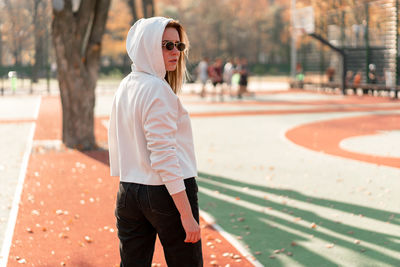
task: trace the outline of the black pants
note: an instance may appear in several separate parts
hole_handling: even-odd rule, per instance
[[[121,267],[134,267],[138,266],[151,267],[156,237],[157,233],[162,244],[166,261],[169,267],[199,267],[203,266],[201,242],[193,243],[185,243],[184,240],[186,235],[183,227],[181,223],[180,214],[175,205],[172,198],[164,185],[157,186],[120,182],[115,213],[117,220],[118,236],[120,240],[120,245]],[[199,212],[197,195],[198,189],[195,178],[189,178],[184,180],[188,197],[194,217],[199,223]]]

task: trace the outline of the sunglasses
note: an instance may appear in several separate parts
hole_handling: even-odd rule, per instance
[[[185,43],[179,42],[174,43],[170,41],[167,42],[162,45],[162,46],[166,48],[167,50],[171,51],[174,49],[174,45],[180,52],[184,51],[186,47]]]

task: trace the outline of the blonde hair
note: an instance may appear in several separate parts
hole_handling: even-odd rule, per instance
[[[166,28],[174,28],[178,31],[179,37],[181,42],[185,43],[186,47],[184,51],[180,52],[180,56],[177,65],[176,69],[173,71],[167,71],[165,78],[170,85],[174,93],[177,94],[180,92],[183,85],[184,80],[188,77],[188,73],[186,67],[186,59],[188,55],[189,49],[189,41],[186,33],[184,29],[178,21],[172,20],[167,24]]]

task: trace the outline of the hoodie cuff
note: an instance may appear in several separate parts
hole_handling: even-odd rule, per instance
[[[175,181],[165,183],[165,185],[170,195],[178,193],[184,190],[185,190],[185,185],[183,179],[176,179],[178,180],[173,180]]]

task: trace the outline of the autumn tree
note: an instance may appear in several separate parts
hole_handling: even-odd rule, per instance
[[[128,69],[130,64],[130,59],[126,53],[125,42],[127,33],[131,26],[139,19],[145,17],[150,17],[155,15],[155,4],[153,0],[140,1],[130,0],[113,0],[110,7],[109,18],[106,25],[106,30],[104,36],[104,44],[102,52],[104,62],[108,65],[114,65],[123,66],[124,69]]]
[[[113,0],[110,7],[109,16],[106,26],[106,30],[103,37],[102,54],[102,61],[105,66],[113,66],[118,65],[129,66],[129,58],[126,52],[126,38],[127,34],[132,22],[131,14],[129,9],[125,0]]]
[[[157,4],[160,15],[170,16],[179,19],[182,23],[187,31],[191,42],[191,60],[198,61],[202,56],[207,56],[211,58],[220,57],[226,58],[237,57],[247,57],[251,63],[255,63],[263,59],[272,63],[283,61],[289,62],[288,46],[289,34],[288,26],[289,22],[289,16],[284,12],[289,6],[290,1],[286,0],[279,1],[259,0],[233,0],[225,1],[203,0],[189,0],[185,1],[171,0],[158,0]]]
[[[56,56],[58,77],[62,106],[62,141],[68,147],[84,150],[92,149],[96,147],[94,132],[94,121],[95,89],[98,75],[102,38],[105,28],[109,8],[110,4],[110,0],[92,0],[78,1],[64,0],[53,0],[53,10],[52,35]]]
[[[11,52],[13,59],[15,65],[20,65],[23,63],[23,59],[24,55],[28,54],[32,49],[32,34],[31,36],[32,29],[31,22],[30,9],[28,5],[25,1],[21,0],[4,0],[3,4],[4,8],[2,19],[2,35],[5,35],[4,39],[7,39],[7,49]],[[25,18],[27,19],[20,19]]]
[[[0,3],[0,67],[3,66],[3,61],[4,47],[3,42],[4,44],[3,37],[3,18],[2,13],[4,12],[2,7],[3,7],[4,4],[2,3]]]

